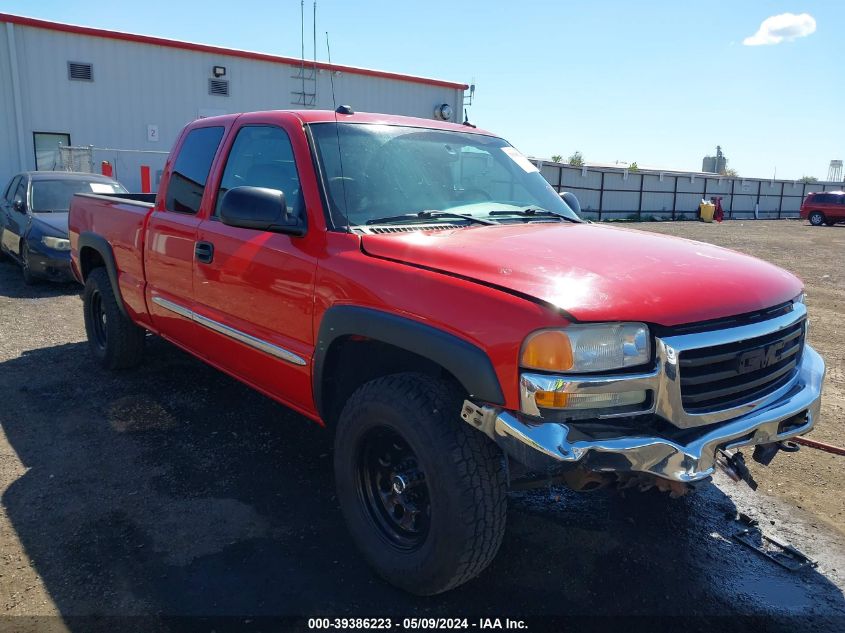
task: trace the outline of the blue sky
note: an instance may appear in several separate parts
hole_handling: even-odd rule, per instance
[[[623,161],[682,169],[700,169],[702,157],[721,144],[731,166],[743,175],[797,178],[806,175],[826,178],[830,158],[845,158],[845,85],[840,78],[845,58],[845,3],[833,0],[795,2],[718,0],[696,1],[514,1],[494,0],[447,3],[411,0],[318,0],[318,58],[325,59],[324,31],[330,31],[333,62],[477,83],[476,99],[469,116],[476,123],[507,138],[525,153],[542,157],[580,150],[588,160],[603,162]],[[299,0],[247,0],[241,3],[185,0],[130,2],[93,0],[3,0],[0,11],[60,21],[293,56],[300,54]],[[764,19],[786,13],[812,15],[814,33],[775,44],[751,46],[742,44],[772,41],[765,31],[754,38]],[[808,32],[806,16],[792,34]]]

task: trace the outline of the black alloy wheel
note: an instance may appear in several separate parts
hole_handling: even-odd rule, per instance
[[[108,319],[102,298],[102,294],[98,290],[94,290],[91,294],[87,307],[89,312],[89,321],[91,325],[92,342],[101,350],[105,352],[108,339]]]
[[[417,457],[403,438],[395,431],[386,427],[375,427],[362,437],[358,452],[357,477],[358,492],[375,526],[384,537],[397,547],[404,549],[416,549],[425,541],[430,523],[430,500],[424,472],[420,469]]]

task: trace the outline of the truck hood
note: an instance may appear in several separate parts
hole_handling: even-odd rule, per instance
[[[561,309],[579,321],[643,321],[668,326],[698,322],[751,312],[789,301],[802,291],[802,283],[793,275],[764,261],[713,245],[636,230],[590,224],[531,223],[362,236],[362,250],[367,254],[462,277],[536,299]]]

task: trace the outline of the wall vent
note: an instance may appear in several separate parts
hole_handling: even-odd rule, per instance
[[[229,84],[228,80],[216,79],[209,79],[209,94],[219,96],[229,96]]]
[[[93,81],[93,65],[89,63],[73,62],[68,61],[68,77],[70,80],[89,81]]]

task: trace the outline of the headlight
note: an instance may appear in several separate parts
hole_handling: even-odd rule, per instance
[[[650,360],[650,339],[648,327],[642,323],[611,323],[607,324],[596,324],[572,325],[562,330],[542,330],[529,335],[523,344],[520,363],[523,368],[555,372],[580,373],[606,371],[645,364]]]
[[[55,237],[49,236],[43,236],[41,240],[43,244],[49,248],[56,250],[62,251],[66,251],[70,250],[70,243],[69,239]]]
[[[805,293],[803,292],[800,294],[791,301],[795,304],[796,303],[804,304],[805,302]]]

